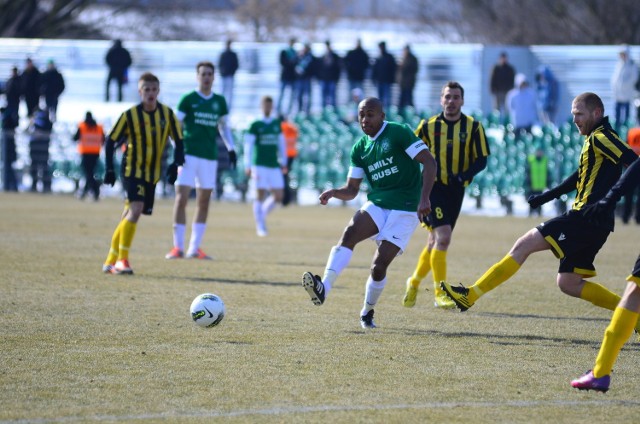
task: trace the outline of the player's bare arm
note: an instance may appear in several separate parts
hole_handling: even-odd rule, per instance
[[[354,199],[358,195],[362,179],[348,178],[347,183],[343,186],[339,188],[335,189],[330,189],[323,192],[319,195],[319,200],[322,205],[326,205],[331,198],[335,198],[346,201]]]
[[[423,181],[420,201],[419,203],[417,212],[419,220],[422,222],[424,217],[428,216],[431,211],[431,206],[429,197],[434,183],[437,165],[431,153],[427,150],[422,150],[416,155],[414,159],[423,165],[423,173],[422,171]]]

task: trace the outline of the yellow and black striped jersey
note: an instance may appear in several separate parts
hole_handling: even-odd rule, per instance
[[[445,120],[443,112],[426,120],[421,120],[415,132],[428,146],[437,163],[437,171],[436,180],[444,184],[448,184],[450,176],[465,173],[478,158],[488,156],[490,153],[485,134],[482,124],[472,117],[462,114],[458,121],[452,122]]]
[[[622,170],[622,165],[630,165],[629,157],[632,162],[635,156],[629,155],[629,151],[633,152],[627,144],[623,142],[612,129],[607,118],[603,118],[599,126],[587,136],[581,150],[578,166],[578,179],[576,185],[577,193],[572,209],[579,210],[589,203],[593,203],[603,198],[620,177]]]
[[[161,164],[162,154],[169,137],[177,142],[182,140],[181,128],[176,116],[172,109],[158,102],[155,112],[145,112],[141,103],[124,112],[120,117],[109,135],[109,139],[119,142],[123,139],[126,144],[126,148],[123,159],[124,177],[130,177],[139,178],[151,183],[156,183],[161,177]]]

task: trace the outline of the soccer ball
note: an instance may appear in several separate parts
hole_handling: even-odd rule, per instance
[[[221,298],[214,294],[206,293],[198,296],[194,299],[191,305],[190,310],[193,321],[199,326],[207,328],[217,326],[223,319],[225,315],[225,306]]]

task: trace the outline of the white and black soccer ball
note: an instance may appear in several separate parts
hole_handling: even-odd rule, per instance
[[[207,328],[217,326],[222,321],[225,315],[225,305],[219,296],[209,293],[198,295],[192,302],[190,309],[192,320],[199,326]]]

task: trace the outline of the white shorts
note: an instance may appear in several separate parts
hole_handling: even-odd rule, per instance
[[[183,166],[179,167],[178,172],[178,176],[175,185],[194,187],[204,189],[216,189],[217,170],[218,164],[217,160],[213,160],[205,159],[189,155],[185,155],[185,162]]]
[[[368,213],[375,223],[379,230],[378,234],[374,235],[372,238],[378,245],[385,240],[399,247],[400,251],[398,255],[402,254],[406,247],[419,222],[416,211],[412,212],[397,210],[386,209],[376,206],[372,202],[368,201],[359,209]]]
[[[256,189],[272,190],[279,189],[284,189],[284,177],[281,168],[275,168],[260,166],[251,166],[251,177]]]

